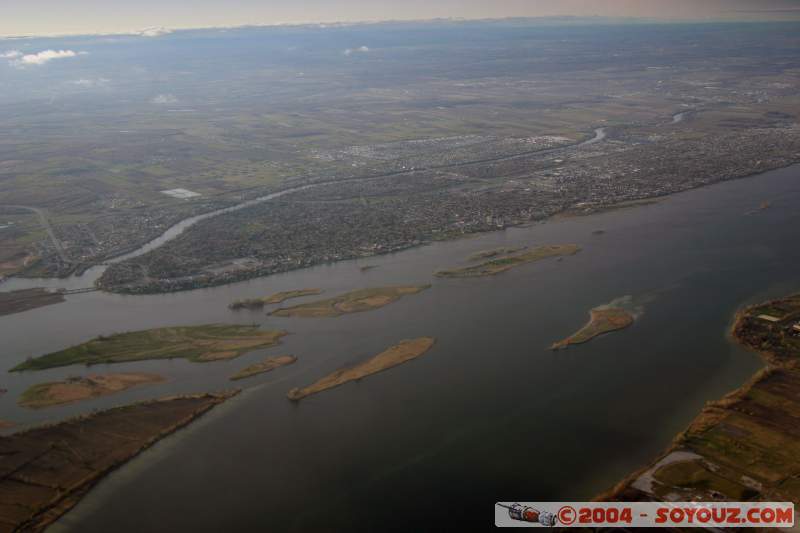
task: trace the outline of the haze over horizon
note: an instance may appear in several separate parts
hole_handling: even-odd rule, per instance
[[[124,1],[78,0],[68,3],[58,0],[39,0],[4,6],[4,15],[0,21],[0,34],[5,36],[132,32],[144,28],[162,27],[181,29],[201,27],[303,23],[362,22],[386,20],[413,20],[439,18],[479,19],[484,18],[575,16],[580,17],[626,17],[671,20],[800,20],[800,1],[795,0],[503,0],[492,2],[481,0],[441,0],[437,2],[409,0],[400,5],[393,2],[370,0],[312,0],[301,3],[291,3],[278,0],[239,0],[224,4],[210,0],[170,0],[166,1],[144,0],[135,3]]]

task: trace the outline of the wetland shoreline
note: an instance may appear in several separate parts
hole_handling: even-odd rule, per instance
[[[596,499],[614,501],[663,501],[673,499],[684,501],[800,501],[800,485],[794,477],[800,466],[797,452],[800,448],[800,432],[797,428],[800,420],[800,329],[796,329],[800,315],[800,294],[748,306],[737,311],[729,331],[730,337],[741,346],[759,355],[766,365],[742,385],[719,400],[709,402],[685,430],[677,435],[666,451],[645,467],[634,472]]]
[[[8,458],[0,467],[0,492],[3,496],[3,503],[0,507],[0,528],[5,531],[42,531],[71,509],[102,479],[159,441],[176,432],[218,405],[238,394],[238,389],[230,392],[198,394],[163,398],[110,409],[74,418],[54,424],[40,426],[0,438],[0,454]]]

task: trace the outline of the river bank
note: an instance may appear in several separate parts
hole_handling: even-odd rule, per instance
[[[90,489],[108,474],[158,441],[187,425],[200,416],[238,393],[234,392],[167,398],[109,410],[51,425],[16,433],[7,437],[0,437],[0,453],[4,458],[0,471],[0,527],[4,531],[42,531],[77,504]]]
[[[718,401],[709,402],[688,428],[677,436],[668,450],[647,467],[631,475],[599,499],[621,501],[800,501],[800,482],[797,478],[800,467],[800,383],[800,331],[794,327],[800,315],[800,295],[751,306],[737,312],[730,334],[741,345],[760,354],[767,366],[741,387]]]
[[[786,170],[669,197],[658,204],[551,222],[422,247],[383,257],[324,265],[207,290],[134,297],[98,292],[68,296],[66,303],[0,318],[0,332],[7,346],[0,357],[4,367],[117,331],[120,323],[135,331],[171,324],[250,323],[292,331],[280,346],[204,366],[180,359],[125,362],[112,370],[163,374],[169,382],[42,411],[19,409],[15,400],[30,384],[67,378],[80,367],[53,368],[34,373],[6,374],[8,394],[0,399],[0,417],[21,427],[156,396],[224,389],[235,372],[279,352],[298,356],[294,364],[240,381],[249,391],[230,406],[230,416],[212,417],[175,443],[168,442],[109,477],[52,531],[101,532],[116,528],[124,533],[161,528],[202,532],[223,529],[317,530],[327,527],[372,532],[388,522],[414,531],[432,527],[415,519],[425,514],[439,530],[453,523],[426,511],[425,493],[442,494],[441,504],[478,506],[510,492],[548,500],[589,498],[657,455],[695,416],[706,402],[742,385],[762,363],[723,335],[733,311],[749,298],[764,300],[793,291],[800,252],[795,245],[800,185],[797,172]],[[227,302],[311,286],[336,296],[366,287],[415,286],[427,283],[433,288],[370,312],[344,315],[333,320],[266,316],[265,311],[229,311]],[[432,273],[481,251],[563,242],[577,243],[584,251],[566,260],[532,263],[495,277],[431,279]],[[438,338],[427,356],[296,403],[286,401],[286,392],[375,355],[398,341],[428,335]],[[631,308],[644,307],[636,326],[556,355],[549,350],[552,340],[569,336],[599,302],[612,302],[630,294]],[[416,511],[401,518],[378,504],[389,497],[401,499]],[[768,198],[773,207],[750,217],[743,215]],[[321,504],[310,512],[301,502],[311,495]],[[205,466],[201,471],[191,468],[186,449]],[[199,500],[215,501],[214,509],[196,510]],[[362,273],[364,263],[380,267]],[[326,455],[314,452],[325,441]]]
[[[286,188],[230,206],[187,218],[171,227],[160,236],[132,251],[87,268],[78,275],[62,278],[9,278],[1,285],[0,289],[16,290],[27,288],[63,288],[67,289],[86,288],[97,286],[102,290],[124,294],[153,294],[200,289],[240,282],[250,279],[284,273],[297,269],[313,267],[323,261],[303,261],[289,265],[250,269],[237,267],[230,271],[226,270],[221,277],[200,275],[182,276],[162,280],[144,285],[126,284],[120,285],[101,280],[109,266],[119,264],[157,249],[176,238],[198,222],[258,205],[280,197],[331,184],[369,181],[421,171],[426,169],[416,169],[371,176],[347,178],[336,181],[320,180],[300,186]],[[637,199],[599,205],[575,205],[535,220],[540,223],[562,216],[589,215],[608,210],[656,201],[674,194],[713,185],[720,182],[713,180],[666,193],[657,191]],[[377,257],[436,242],[435,239],[390,246],[365,256],[361,253],[343,256],[337,260],[343,261],[364,257]],[[597,128],[592,138],[574,145],[537,151],[541,153],[593,145],[606,139],[608,135],[606,128]],[[732,181],[750,177],[763,173],[764,169],[740,172],[734,175],[725,177],[723,181]],[[528,155],[528,153],[500,157],[499,160],[512,159]],[[777,170],[791,166],[796,162],[784,162],[782,166],[776,166]],[[509,224],[502,228],[507,229],[525,224]],[[458,165],[470,165],[476,162],[458,163]],[[494,229],[466,235],[478,235]],[[441,167],[430,167],[432,171]]]

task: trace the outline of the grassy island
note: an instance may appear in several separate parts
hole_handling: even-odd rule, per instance
[[[480,251],[469,256],[468,260],[472,262],[495,258],[499,256],[503,256],[517,253],[526,249],[523,247],[516,248],[508,247],[501,247],[495,249]]]
[[[232,380],[239,380],[263,373],[269,372],[279,367],[295,363],[298,359],[294,356],[288,355],[271,357],[270,357],[261,362],[248,366],[229,378]]]
[[[163,382],[164,378],[154,374],[132,373],[123,373],[119,374],[93,375],[85,377],[69,378],[62,381],[38,384],[31,387],[22,394],[18,402],[20,406],[36,409],[73,403],[87,399],[115,394],[136,386],[155,383]]]
[[[42,531],[77,504],[92,487],[108,474],[161,439],[175,432],[237,393],[233,391],[219,394],[205,394],[167,398],[106,410],[66,421],[0,437],[0,502],[0,531]]]
[[[210,325],[163,328],[101,336],[79,345],[28,360],[14,367],[11,371],[39,370],[76,364],[87,364],[119,363],[142,360],[183,358],[195,362],[207,362],[234,358],[256,349],[276,345],[281,337],[288,334],[284,331],[261,331],[257,325],[235,325],[214,324]]]
[[[732,331],[733,338],[742,345],[761,354],[768,365],[742,387],[718,401],[710,402],[688,428],[676,438],[668,450],[647,467],[631,475],[602,497],[609,500],[628,501],[656,500],[699,501],[721,500],[728,501],[800,501],[800,354],[800,332],[796,327],[800,318],[800,295],[746,308],[737,314]]]
[[[59,292],[51,292],[44,289],[29,289],[6,292],[0,292],[0,316],[23,312],[29,310],[59,303],[65,301],[64,295]]]
[[[626,328],[633,324],[634,320],[634,316],[624,309],[612,307],[600,307],[590,311],[590,321],[582,328],[574,334],[561,341],[554,343],[550,348],[554,350],[567,348],[569,345],[585,343],[601,335]]]
[[[333,298],[302,304],[292,307],[277,309],[269,314],[282,317],[323,318],[337,317],[345,314],[369,311],[383,307],[398,300],[404,296],[416,294],[430,287],[430,285],[422,285],[420,286],[402,286],[375,288],[355,290]]]
[[[490,259],[476,265],[438,271],[434,274],[438,277],[449,278],[459,278],[478,277],[496,275],[507,271],[519,266],[553,257],[560,257],[574,255],[580,251],[580,246],[572,244],[564,245],[549,245],[536,247],[521,253]]]
[[[435,344],[435,338],[423,337],[411,340],[405,340],[396,345],[369,359],[352,367],[338,370],[322,378],[309,386],[290,390],[287,396],[290,400],[298,401],[309,396],[368,376],[407,362],[424,354]]]
[[[241,300],[238,300],[228,305],[229,309],[234,310],[244,309],[255,310],[261,309],[266,305],[279,304],[287,300],[312,295],[318,295],[324,292],[320,289],[304,289],[298,290],[279,292],[267,297]]]

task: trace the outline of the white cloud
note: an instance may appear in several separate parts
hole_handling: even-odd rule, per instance
[[[178,102],[178,99],[174,95],[170,94],[160,94],[151,99],[151,103],[159,105],[173,104]]]
[[[43,65],[52,60],[57,59],[70,58],[86,54],[86,52],[82,52],[78,53],[71,50],[46,50],[35,54],[17,55],[16,58],[11,61],[12,65],[19,67],[32,65],[33,66]]]
[[[161,27],[152,27],[150,28],[146,28],[136,33],[139,35],[145,37],[158,37],[164,35],[170,34],[173,30],[167,28]]]
[[[350,48],[349,48],[344,51],[344,55],[349,56],[355,53],[366,53],[370,51],[370,48],[366,46],[362,46],[354,49]]]
[[[0,58],[9,59],[14,59],[18,58],[23,55],[20,51],[16,50],[12,50],[6,52],[0,53]]]

